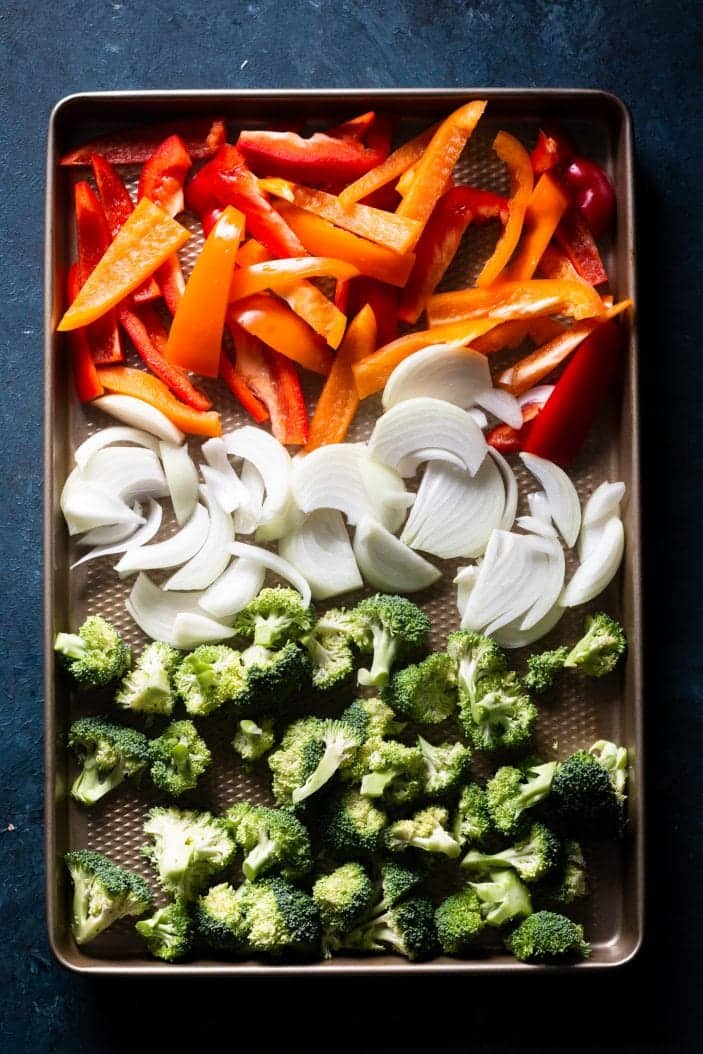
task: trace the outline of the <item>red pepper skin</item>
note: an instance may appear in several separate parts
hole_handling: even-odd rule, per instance
[[[182,138],[191,157],[199,160],[213,156],[226,141],[226,128],[224,120],[207,118],[193,118],[180,121],[173,121],[144,128],[127,130],[97,139],[63,156],[58,163],[63,166],[90,165],[93,153],[99,153],[113,164],[128,164],[145,163],[164,139],[175,133]]]
[[[539,129],[537,142],[530,156],[534,174],[541,174],[569,161],[574,153],[573,145],[569,137],[562,130],[552,126]]]
[[[80,401],[88,402],[104,394],[104,389],[99,377],[91,352],[85,327],[71,331],[67,335],[71,352],[73,376],[76,392]],[[78,265],[74,263],[69,269],[67,277],[67,294],[69,304],[73,302],[80,288],[80,281]]]
[[[578,348],[564,370],[547,402],[532,424],[523,445],[523,450],[553,461],[562,466],[569,466],[576,458],[589,432],[608,393],[619,380],[622,360],[622,332],[616,321],[610,320],[601,324]]]
[[[352,283],[351,279],[337,279],[335,285],[335,291],[333,301],[336,307],[345,315],[350,316],[350,306],[352,294]]]
[[[562,172],[562,181],[568,190],[574,204],[584,216],[594,237],[598,238],[606,232],[612,223],[615,211],[616,201],[614,188],[607,174],[598,164],[580,156],[574,156]]]
[[[141,172],[138,189],[138,198],[147,197],[174,217],[184,209],[183,188],[187,174],[192,166],[192,160],[181,137],[177,135],[171,135],[160,144],[144,165]]]
[[[398,334],[398,290],[384,282],[367,276],[362,276],[353,280],[356,287],[356,299],[351,317],[353,317],[367,304],[372,308],[375,317],[377,330],[376,346],[381,347],[397,338]]]
[[[111,241],[110,233],[103,209],[95,194],[86,182],[78,182],[75,187],[75,207],[79,281],[82,286],[101,258]],[[95,365],[122,363],[124,359],[120,336],[114,311],[109,311],[101,318],[92,323],[87,329],[87,337]]]
[[[175,254],[167,260],[156,272],[162,295],[171,315],[175,314],[185,290],[185,282],[178,258]]]
[[[376,121],[376,115],[374,111],[369,111],[331,128],[326,130],[325,134],[331,137],[339,139],[347,139],[360,140],[365,138],[369,131]]]
[[[578,274],[587,282],[595,287],[609,280],[591,230],[584,216],[576,207],[572,206],[565,213],[555,231],[555,239],[571,261]]]
[[[242,406],[250,415],[256,423],[261,423],[268,419],[269,415],[264,404],[253,394],[246,381],[240,374],[236,365],[229,357],[227,353],[223,350],[221,355],[219,367],[219,375]]]
[[[488,444],[503,454],[518,453],[523,449],[531,427],[531,423],[540,413],[543,405],[539,403],[529,403],[522,406],[523,424],[520,429],[516,429],[506,424],[496,426],[487,433],[486,440]]]

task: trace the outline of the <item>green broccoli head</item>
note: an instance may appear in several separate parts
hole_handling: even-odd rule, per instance
[[[245,855],[243,865],[243,873],[250,882],[268,875],[277,873],[290,880],[296,880],[307,874],[312,868],[311,846],[308,832],[301,822],[288,810],[256,806],[243,802],[237,802],[225,814],[225,819],[228,824],[235,842]]]
[[[528,689],[538,694],[542,694],[553,686],[555,679],[564,666],[565,661],[569,653],[568,647],[563,646],[556,649],[532,655],[527,659],[528,672],[523,680]]]
[[[358,645],[362,651],[372,655],[371,670],[361,669],[357,677],[360,684],[384,687],[388,682],[392,667],[398,663],[410,659],[426,646],[430,628],[429,620],[422,610],[406,598],[400,596],[378,594],[361,601],[353,611],[353,617],[358,627],[357,636]]]
[[[449,635],[447,643],[447,651],[455,666],[455,675],[458,688],[460,706],[466,711],[483,693],[483,683],[486,678],[499,676],[505,673],[507,666],[506,657],[493,638],[484,636],[471,631],[459,631]]]
[[[493,831],[493,825],[488,807],[486,792],[478,784],[470,783],[463,788],[458,802],[453,829],[453,835],[462,847],[469,845],[483,846],[489,836]]]
[[[535,889],[535,894],[542,901],[563,904],[570,904],[589,893],[586,878],[586,866],[581,846],[576,840],[566,839],[560,845],[558,857],[554,868],[548,875]]]
[[[378,885],[376,902],[369,914],[375,916],[382,914],[408,897],[411,892],[418,890],[423,880],[423,874],[416,868],[410,868],[399,863],[395,860],[390,860],[383,863],[380,868],[380,877]]]
[[[200,939],[211,948],[221,951],[236,952],[244,951],[246,946],[246,929],[244,923],[244,911],[238,891],[228,883],[220,883],[212,887],[198,899],[194,907],[194,917],[195,929]]]
[[[394,674],[384,693],[384,698],[397,714],[418,724],[439,724],[451,717],[457,706],[457,695],[454,662],[447,653],[433,653],[419,663],[408,666]]]
[[[101,853],[83,849],[67,852],[64,859],[74,887],[71,927],[74,938],[78,944],[84,944],[92,940],[116,921],[124,917],[142,915],[152,907],[153,899],[148,885],[141,876],[119,867]]]
[[[611,672],[627,650],[627,639],[621,625],[604,612],[587,616],[584,625],[584,635],[567,655],[564,664],[566,668],[575,669],[588,676],[601,677]]]
[[[378,850],[381,843],[382,833],[387,823],[387,814],[371,800],[363,796],[354,787],[336,792],[326,803],[321,819],[320,836],[324,847],[334,859],[345,860],[373,856]]]
[[[247,677],[240,653],[225,645],[206,644],[198,647],[184,658],[175,672],[174,681],[177,693],[190,716],[206,716],[225,704],[245,705],[249,697]]]
[[[341,720],[306,718],[294,723],[286,730],[278,751],[269,756],[268,762],[273,774],[273,793],[277,801],[287,804],[297,805],[315,793],[331,779],[342,764],[349,761],[361,744],[361,737],[350,724]]]
[[[411,848],[419,849],[429,853],[445,855],[451,859],[460,856],[460,846],[446,828],[448,823],[449,815],[447,810],[440,806],[431,806],[423,810],[416,812],[411,818],[399,820],[389,826],[384,837],[386,848],[393,852],[401,851]]]
[[[500,927],[516,918],[528,916],[533,911],[529,891],[513,870],[508,868],[490,871],[486,880],[479,882],[472,882],[468,884],[476,893],[480,903],[480,912],[486,924],[495,927]]]
[[[560,850],[559,840],[544,824],[537,822],[532,824],[527,834],[512,846],[500,852],[489,854],[473,849],[463,858],[462,867],[477,873],[485,873],[500,867],[512,867],[523,881],[529,883],[537,881],[551,872],[555,867],[559,858]]]
[[[109,684],[122,676],[129,668],[131,661],[131,650],[111,623],[99,615],[91,615],[83,622],[77,634],[58,633],[55,640],[54,650],[63,657],[67,670],[81,688],[98,688]]]
[[[624,821],[623,800],[618,796],[610,774],[593,755],[586,751],[577,751],[559,765],[553,780],[551,796],[556,810],[568,826],[571,834],[608,837],[621,832]]]
[[[240,654],[246,677],[246,691],[232,701],[235,714],[257,715],[267,711],[281,712],[292,697],[296,695],[308,681],[310,670],[310,663],[306,652],[293,642],[287,642],[278,650],[271,650],[259,644],[251,645]]]
[[[139,778],[151,759],[151,749],[146,737],[136,730],[109,722],[99,717],[84,717],[75,721],[69,730],[68,744],[75,752],[82,766],[81,771],[72,786],[71,793],[75,800],[86,805],[92,805],[117,786],[127,777]]]
[[[469,777],[471,765],[471,750],[458,742],[446,742],[435,746],[422,737],[418,736],[418,746],[422,754],[425,766],[425,782],[424,793],[429,798],[445,798],[456,795]]]
[[[151,768],[151,777],[156,787],[168,794],[176,797],[196,787],[200,777],[210,765],[212,758],[209,748],[198,732],[192,720],[173,721],[167,727],[161,736],[151,741],[153,760]]]
[[[539,911],[526,918],[505,940],[506,947],[521,961],[526,963],[557,962],[587,958],[590,954],[590,946],[584,939],[583,928],[561,914],[545,911]]]
[[[363,923],[345,938],[343,947],[363,951],[381,951],[390,950],[413,961],[421,961],[432,957],[438,950],[437,934],[432,901],[423,896],[412,896],[390,908],[382,914]]]
[[[301,595],[297,590],[286,587],[275,587],[263,589],[237,616],[234,627],[237,634],[257,644],[269,649],[276,649],[291,641],[297,641],[310,632],[314,621],[314,612],[303,604]]]
[[[369,770],[369,760],[383,737],[400,730],[403,726],[395,720],[395,716],[390,708],[379,698],[372,697],[356,700],[343,712],[340,719],[349,725],[360,739],[360,746],[351,757],[340,766],[340,777],[346,781],[360,783]]]
[[[342,634],[354,648],[361,652],[367,650],[369,646],[369,636],[365,621],[358,618],[355,609],[348,610],[347,609],[328,609],[317,621],[315,625],[315,634],[320,635]]]
[[[349,862],[339,867],[332,872],[317,879],[312,890],[312,897],[319,910],[323,931],[322,944],[325,959],[341,947],[343,935],[351,931],[360,920],[368,911],[374,900],[374,885],[361,864],[357,862]]]
[[[450,955],[461,955],[470,950],[477,936],[483,929],[485,925],[481,909],[481,902],[475,890],[469,887],[449,896],[442,901],[435,912],[435,920],[439,942],[444,952]]]
[[[167,644],[159,641],[153,641],[141,653],[134,668],[124,676],[114,699],[115,705],[122,709],[148,714],[171,715],[174,705],[173,675],[181,659],[181,653]]]
[[[239,721],[236,733],[232,741],[232,747],[242,758],[245,762],[252,763],[263,757],[273,746],[275,742],[274,721],[272,717],[263,717],[258,719],[258,723],[249,718]]]
[[[547,797],[552,789],[557,765],[554,761],[546,764],[530,764],[526,771],[508,766],[501,767],[488,782],[486,788],[488,808],[495,828],[501,833],[509,837],[516,833],[523,813]]]
[[[253,883],[247,882],[240,886],[236,895],[241,914],[242,926],[248,950],[277,957],[292,955],[299,957],[319,954],[321,939],[321,925],[318,907],[310,896],[278,876]]]
[[[350,639],[345,633],[321,631],[316,624],[312,632],[303,638],[302,642],[306,649],[311,663],[311,679],[314,688],[321,692],[326,692],[341,688],[352,682],[355,666],[355,659]]]
[[[151,844],[143,847],[142,852],[152,865],[164,890],[173,896],[188,901],[193,900],[210,879],[232,862],[236,848],[225,821],[209,813],[178,809],[174,807],[157,807],[150,810],[143,830],[151,839]]]
[[[169,962],[179,961],[187,957],[192,949],[194,928],[192,919],[187,905],[180,901],[176,901],[158,910],[149,918],[135,923],[135,930],[145,939],[149,952],[156,958]]]
[[[479,695],[470,705],[466,705],[465,697],[460,697],[459,713],[462,726],[476,749],[488,751],[525,748],[532,737],[537,721],[537,710],[522,686],[516,674],[512,671],[499,675],[487,676],[481,680]]]
[[[589,749],[589,753],[593,755],[599,763],[608,773],[619,801],[624,802],[627,783],[628,754],[627,749],[607,740],[598,740]]]
[[[368,756],[367,762],[368,770],[361,783],[361,795],[373,798],[380,798],[392,805],[405,805],[417,800],[424,792],[426,773],[426,766],[421,750],[417,747],[408,747],[394,740],[376,740]]]

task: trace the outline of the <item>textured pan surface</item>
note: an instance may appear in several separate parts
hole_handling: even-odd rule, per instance
[[[74,776],[73,764],[60,744],[71,721],[86,711],[85,701],[69,691],[62,676],[57,677],[54,702],[52,658],[49,652],[47,669],[48,841],[49,932],[58,955],[70,966],[85,968],[164,970],[163,966],[145,958],[130,923],[118,924],[84,950],[76,950],[66,929],[69,895],[60,857],[67,847],[87,846],[107,854],[118,863],[154,879],[139,850],[143,842],[142,825],[147,809],[160,800],[147,781],[139,792],[125,784],[91,811],[78,808],[64,792]],[[636,760],[638,741],[638,612],[634,574],[638,552],[637,491],[633,468],[633,391],[626,391],[622,416],[610,407],[571,474],[582,498],[604,479],[624,479],[629,485],[625,517],[629,543],[625,572],[591,608],[603,607],[624,620],[634,647],[626,670],[599,683],[566,678],[540,709],[538,747],[545,757],[560,756],[602,737],[628,744]],[[57,507],[62,482],[72,462],[71,451],[91,433],[110,423],[106,416],[76,403],[64,368],[56,369],[47,438],[52,459],[46,471],[55,488],[53,502],[48,497],[48,548],[47,643],[55,628],[77,627],[88,613],[97,611],[114,621],[137,652],[146,641],[123,607],[134,578],[121,582],[112,569],[118,557],[89,562],[69,574],[67,567],[85,551],[67,542]],[[586,850],[592,895],[570,914],[582,921],[593,944],[592,965],[622,962],[639,943],[641,890],[637,865],[641,852],[641,829],[636,778],[632,779],[630,835],[620,846]],[[188,803],[220,810],[239,798],[264,802],[270,800],[267,768],[254,776],[246,770],[229,745],[233,729],[225,719],[211,719],[200,724],[214,755],[212,770]],[[490,148],[497,128],[502,127],[531,143],[535,121],[497,115],[493,104],[456,168],[458,180],[501,192],[507,191],[505,172]],[[618,182],[621,225],[617,247],[622,250],[625,181],[613,129],[600,117],[584,120],[580,115],[570,123],[584,152],[608,165]],[[454,569],[466,560],[442,563],[444,574],[438,585],[416,597],[433,620],[432,643],[438,648],[458,623]],[[495,242],[495,226],[469,230],[442,288],[457,288],[472,280]],[[56,207],[58,263],[63,266],[71,257],[72,219],[69,190],[77,175],[60,171],[49,209]],[[422,967],[427,970],[516,968],[514,961],[498,948],[469,961],[439,959]],[[418,970],[395,957],[333,960],[329,963],[290,969],[314,970],[387,968]],[[213,382],[209,387],[226,431],[250,422],[222,385]],[[606,261],[617,298],[630,293],[626,253],[611,251]],[[354,423],[350,439],[366,439],[380,410],[379,399],[366,400]],[[567,614],[544,643],[559,643],[579,636],[584,610]],[[427,124],[427,116],[418,117],[414,96],[408,95],[400,140]],[[177,970],[266,970],[265,965],[200,961]],[[187,274],[202,241],[194,224],[194,235],[181,256]],[[513,459],[523,498],[530,487],[528,473]],[[447,112],[457,100],[449,99],[421,112]],[[276,115],[276,107],[261,101],[261,122]],[[312,406],[320,386],[312,379],[308,394]],[[316,111],[315,101],[299,105],[301,115]],[[200,441],[190,438],[190,451],[198,462]],[[101,706],[94,696],[95,710],[109,709],[109,696]],[[137,366],[137,356],[129,352],[129,363]],[[221,105],[217,108],[233,114],[237,111]]]

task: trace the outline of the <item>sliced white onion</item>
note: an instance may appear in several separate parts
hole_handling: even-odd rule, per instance
[[[179,526],[183,526],[190,516],[197,502],[198,490],[197,470],[189,454],[187,445],[177,445],[161,441],[160,446],[160,453],[168,487],[176,519]]]
[[[184,564],[194,556],[203,545],[207,536],[210,518],[206,509],[198,503],[188,521],[178,532],[166,540],[126,552],[120,561],[115,565],[115,569],[122,578],[139,571],[166,569]]]
[[[399,540],[384,527],[369,517],[362,517],[355,531],[353,550],[360,570],[366,583],[379,590],[402,593],[414,592],[429,587],[441,577],[440,571]]]
[[[501,474],[505,491],[505,504],[499,528],[506,531],[510,530],[515,520],[518,502],[518,488],[514,473],[504,456],[494,448],[489,446],[488,453],[493,459]]]
[[[126,538],[114,543],[97,546],[71,565],[72,569],[86,562],[99,557],[121,553],[146,544],[156,535],[160,527],[162,519],[162,506],[154,500],[150,498],[146,521]]]
[[[257,562],[263,567],[268,569],[290,583],[301,594],[303,605],[308,606],[311,601],[311,591],[307,582],[299,572],[285,559],[263,548],[239,542],[233,542],[229,547],[229,551],[234,555]]]
[[[257,468],[252,462],[245,460],[241,466],[240,475],[241,481],[248,493],[247,501],[235,512],[234,517],[235,533],[250,534],[254,532],[260,523],[265,492],[264,480]]]
[[[497,388],[489,387],[477,393],[475,397],[475,403],[503,422],[516,429],[521,428],[523,421],[521,408],[516,398],[510,393]]]
[[[463,471],[467,471],[463,460],[452,452],[437,448],[423,448],[403,458],[398,464],[397,469],[400,475],[406,478],[414,476],[421,465],[429,461],[442,461]],[[468,412],[473,418],[473,412]]]
[[[553,607],[558,600],[564,587],[565,571],[565,559],[564,552],[558,539],[546,537],[542,539],[541,552],[546,558],[546,567],[541,574],[541,593],[520,622],[519,628],[524,631],[528,631],[542,620]]]
[[[480,567],[480,564],[474,564],[459,569],[454,581],[457,586],[457,608],[460,616],[462,618],[471,593],[476,583]]]
[[[586,603],[598,596],[607,586],[616,574],[622,559],[624,548],[624,530],[622,522],[618,517],[611,517],[605,524],[596,545],[576,571],[566,586],[560,598],[560,604],[566,608]]]
[[[200,492],[209,512],[209,525],[206,539],[195,555],[167,580],[163,587],[166,590],[205,590],[223,573],[229,562],[228,546],[234,541],[234,532],[232,516],[224,511],[213,493],[206,487],[201,487]]]
[[[201,471],[207,485],[215,492],[217,499],[222,507],[226,512],[231,513],[242,505],[247,503],[249,494],[229,461],[226,447],[222,439],[216,437],[207,440],[202,446],[202,450],[208,465],[201,465]]]
[[[573,547],[577,541],[581,522],[581,507],[575,487],[563,469],[548,460],[522,451],[520,458],[531,473],[542,485],[548,500],[553,521],[569,548]]]
[[[234,630],[204,615],[200,612],[182,612],[175,616],[173,627],[173,643],[176,648],[183,649],[192,649],[204,644],[215,643],[235,636]]]
[[[279,540],[298,528],[303,522],[305,518],[304,514],[298,507],[291,492],[289,493],[288,500],[283,510],[277,515],[266,523],[262,522],[257,527],[254,539],[258,542],[267,542]]]
[[[468,412],[471,417],[482,431],[486,430],[488,426],[488,420],[485,413],[476,407],[468,409]]]
[[[159,450],[158,440],[152,435],[142,430],[125,426],[114,426],[101,429],[83,442],[75,451],[74,458],[77,465],[81,468],[85,466],[92,455],[98,450],[110,445],[121,443],[130,443],[151,449],[154,453],[158,454]]]
[[[117,394],[107,394],[92,401],[91,405],[100,409],[121,421],[136,428],[141,429],[162,439],[179,445],[186,437],[161,411],[140,399],[125,395]]]
[[[168,496],[168,485],[158,456],[152,450],[136,447],[107,447],[97,451],[92,455],[82,471],[83,480],[96,484],[130,504],[139,499],[151,497],[160,498]]]
[[[331,509],[319,509],[309,515],[299,529],[279,541],[279,553],[299,571],[308,582],[314,599],[321,600],[363,587],[363,583],[341,513]]]
[[[491,386],[491,377],[487,357],[469,348],[440,344],[430,346],[413,353],[395,367],[384,389],[382,400],[385,411],[409,398],[428,397],[449,402],[465,409],[473,404],[476,393]]]
[[[519,619],[495,631],[493,636],[500,647],[507,649],[515,649],[528,646],[543,637],[553,629],[564,614],[565,609],[557,602],[543,618],[528,630],[520,630],[519,625]]]
[[[75,541],[77,545],[83,547],[108,545],[125,540],[137,529],[139,524],[143,524],[145,520],[141,503],[135,502],[132,509],[138,519],[138,524],[115,524],[95,528],[87,532]]]
[[[273,436],[261,429],[250,426],[245,426],[223,436],[223,441],[229,455],[241,458],[252,463],[256,468],[264,481],[265,497],[261,511],[260,526],[268,539],[280,537],[289,513],[291,458],[285,447]]]
[[[492,530],[500,526],[505,506],[505,490],[501,473],[492,459],[486,458],[475,476],[471,476],[464,470],[443,462],[431,461],[427,464],[412,509],[400,539],[403,543],[445,559],[480,556],[484,552]]]
[[[538,405],[543,406],[550,397],[554,389],[555,385],[540,385],[532,388],[517,397],[518,404],[521,408],[527,405]]]
[[[552,522],[552,518],[550,506],[546,494],[542,491],[529,493],[527,498],[531,516],[551,526]]]
[[[202,616],[202,611],[198,606],[199,594],[192,593],[165,592],[152,582],[146,574],[140,573],[137,578],[126,603],[129,614],[146,635],[154,640],[162,641],[176,647],[185,647],[190,645],[177,643],[182,637],[182,633],[176,636],[174,625],[179,615]],[[225,639],[233,635],[233,631],[225,626],[219,626],[216,639]],[[220,624],[211,622],[212,627]]]
[[[136,527],[142,522],[142,518],[136,515],[129,505],[118,496],[98,484],[86,480],[80,469],[74,468],[69,475],[62,490],[60,504],[70,535],[80,534],[86,531],[107,525],[122,524]]]
[[[614,516],[619,516],[620,506],[627,488],[623,482],[612,483],[605,481],[597,487],[588,500],[583,510],[582,525],[587,526],[604,521]]]
[[[392,468],[398,468],[404,459],[426,449],[440,449],[456,456],[472,475],[476,473],[486,455],[486,442],[482,432],[468,413],[451,403],[438,399],[420,397],[406,400],[394,406],[378,419],[371,435],[368,446],[370,456]]]
[[[226,622],[241,610],[257,596],[263,586],[265,577],[265,569],[259,561],[245,558],[234,558],[223,573],[203,594],[199,601],[199,605],[207,614]]]
[[[540,536],[546,538],[553,539],[557,539],[557,533],[550,523],[545,522],[544,519],[529,515],[525,515],[517,518],[516,522],[517,526],[526,531]]]

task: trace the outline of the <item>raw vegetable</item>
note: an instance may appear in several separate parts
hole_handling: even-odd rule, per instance
[[[193,435],[216,436],[221,435],[220,415],[213,411],[204,412],[196,411],[177,400],[163,383],[159,379],[139,370],[128,367],[105,367],[100,372],[101,381],[108,392],[132,397],[136,400],[148,403],[163,414],[176,428]],[[162,438],[178,442],[171,432],[169,435],[157,433]],[[141,426],[135,417],[130,417],[128,423]]]

